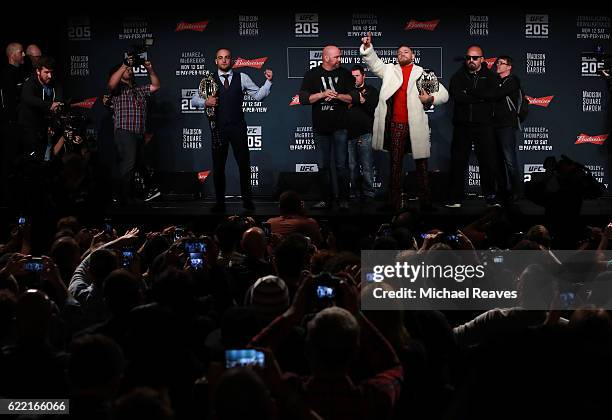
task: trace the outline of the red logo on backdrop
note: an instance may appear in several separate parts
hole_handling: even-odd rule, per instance
[[[233,66],[233,68],[249,67],[259,69],[261,69],[264,63],[267,61],[268,57],[259,58],[255,59],[246,59],[239,57],[238,57],[235,62]]]
[[[495,63],[497,59],[497,57],[493,57],[491,58],[485,58],[484,61],[487,65],[488,68],[491,69]]]
[[[175,32],[184,31],[193,31],[202,32],[206,29],[209,22],[208,20],[204,21],[191,23],[183,22],[179,22],[175,30]]]
[[[76,103],[71,104],[71,107],[76,107],[80,108],[91,109],[94,105],[97,100],[97,96],[92,98],[84,99],[83,101]]]
[[[206,171],[201,171],[197,173],[198,177],[198,181],[201,183],[204,183],[211,171],[209,170],[204,170]]]
[[[609,134],[605,134],[593,136],[586,134],[582,133],[577,136],[577,139],[575,143],[576,144],[580,144],[589,143],[599,145],[603,145]]]
[[[548,107],[554,96],[549,96],[537,98],[535,98],[527,95],[525,96],[528,101],[530,105],[534,105],[544,107]]]
[[[299,94],[295,94],[297,95],[293,96],[289,105],[289,106],[293,106],[300,105]]]
[[[406,24],[405,29],[406,31],[413,30],[419,30],[434,31],[441,20],[438,19],[429,21],[423,21],[423,22],[412,19]]]

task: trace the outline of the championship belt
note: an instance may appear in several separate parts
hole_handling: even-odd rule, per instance
[[[218,85],[215,80],[212,73],[208,71],[204,71],[204,76],[199,85],[198,93],[200,97],[206,101],[208,97],[212,97],[216,96],[218,89]],[[216,107],[206,107],[205,111],[208,118],[212,139],[212,145],[213,149],[220,147],[222,143],[221,135],[217,125]]]
[[[439,83],[437,78],[435,74],[432,70],[428,69],[423,69],[422,75],[417,79],[416,84],[417,88],[424,91],[430,95],[433,93],[438,92],[439,88]]]

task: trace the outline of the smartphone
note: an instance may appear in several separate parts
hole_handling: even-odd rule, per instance
[[[24,270],[31,272],[39,273],[43,271],[44,265],[41,257],[32,257],[26,262],[25,262],[23,266]]]
[[[272,230],[271,223],[267,222],[263,222],[261,225],[265,235],[268,239],[270,238],[272,234]]]
[[[450,242],[458,243],[459,242],[459,238],[458,235],[448,234],[450,235],[446,235],[446,240]]]
[[[200,270],[203,268],[204,264],[204,258],[202,253],[197,252],[195,253],[190,253],[189,256],[190,266],[196,270]]]
[[[184,246],[185,252],[190,253],[202,253],[206,251],[206,246],[205,242],[198,240],[189,240],[184,243]]]
[[[18,226],[22,227],[23,226],[26,224],[26,218],[22,216],[21,215],[18,219]]]
[[[318,300],[319,299],[331,299],[335,298],[335,288],[331,286],[318,285],[316,291]]]
[[[103,228],[105,234],[112,235],[113,231],[113,228],[110,219],[105,219],[104,223]]]
[[[377,233],[378,236],[390,236],[392,232],[392,229],[390,224],[388,223],[384,223],[380,225],[380,226]]]
[[[226,368],[243,367],[255,366],[263,368],[265,364],[265,355],[263,352],[253,349],[237,349],[235,350],[226,350],[225,353],[226,365],[225,363]]]
[[[130,247],[127,247],[122,249],[121,254],[121,266],[124,268],[129,268],[131,265],[133,261],[134,257],[134,249]]]
[[[179,240],[185,236],[185,228],[183,227],[176,227],[174,231],[174,240],[175,242]]]
[[[559,294],[560,301],[563,309],[569,309],[573,306],[576,299],[576,294],[572,292],[563,292]]]

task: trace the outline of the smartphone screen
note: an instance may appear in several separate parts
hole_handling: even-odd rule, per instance
[[[199,270],[203,268],[204,264],[204,258],[202,254],[203,253],[196,252],[198,253],[190,253],[189,255],[190,263],[191,267],[197,270]]]
[[[105,221],[103,227],[104,233],[109,234],[109,235],[113,233],[113,228],[110,219],[105,219]]]
[[[262,230],[263,230],[266,237],[266,238],[270,238],[272,234],[272,231],[271,224],[267,222],[263,222],[265,223],[262,223]]]
[[[33,272],[42,272],[42,271],[44,267],[43,262],[39,260],[31,260],[24,263],[23,267],[26,271]]]
[[[134,258],[134,253],[133,249],[127,248],[122,250],[121,257],[121,267],[126,268],[130,267]]]
[[[265,356],[263,352],[253,349],[241,349],[237,350],[225,350],[226,368],[257,366],[263,368],[265,363]]]
[[[190,253],[202,253],[206,251],[206,245],[203,241],[195,240],[190,240],[185,242],[184,246],[185,252]]]
[[[335,289],[332,287],[319,285],[316,290],[317,296],[320,299],[333,299],[335,296]]]

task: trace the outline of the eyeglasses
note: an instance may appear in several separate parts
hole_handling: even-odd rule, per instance
[[[475,56],[466,55],[465,58],[466,61],[476,61],[481,58],[484,57],[479,55]]]

